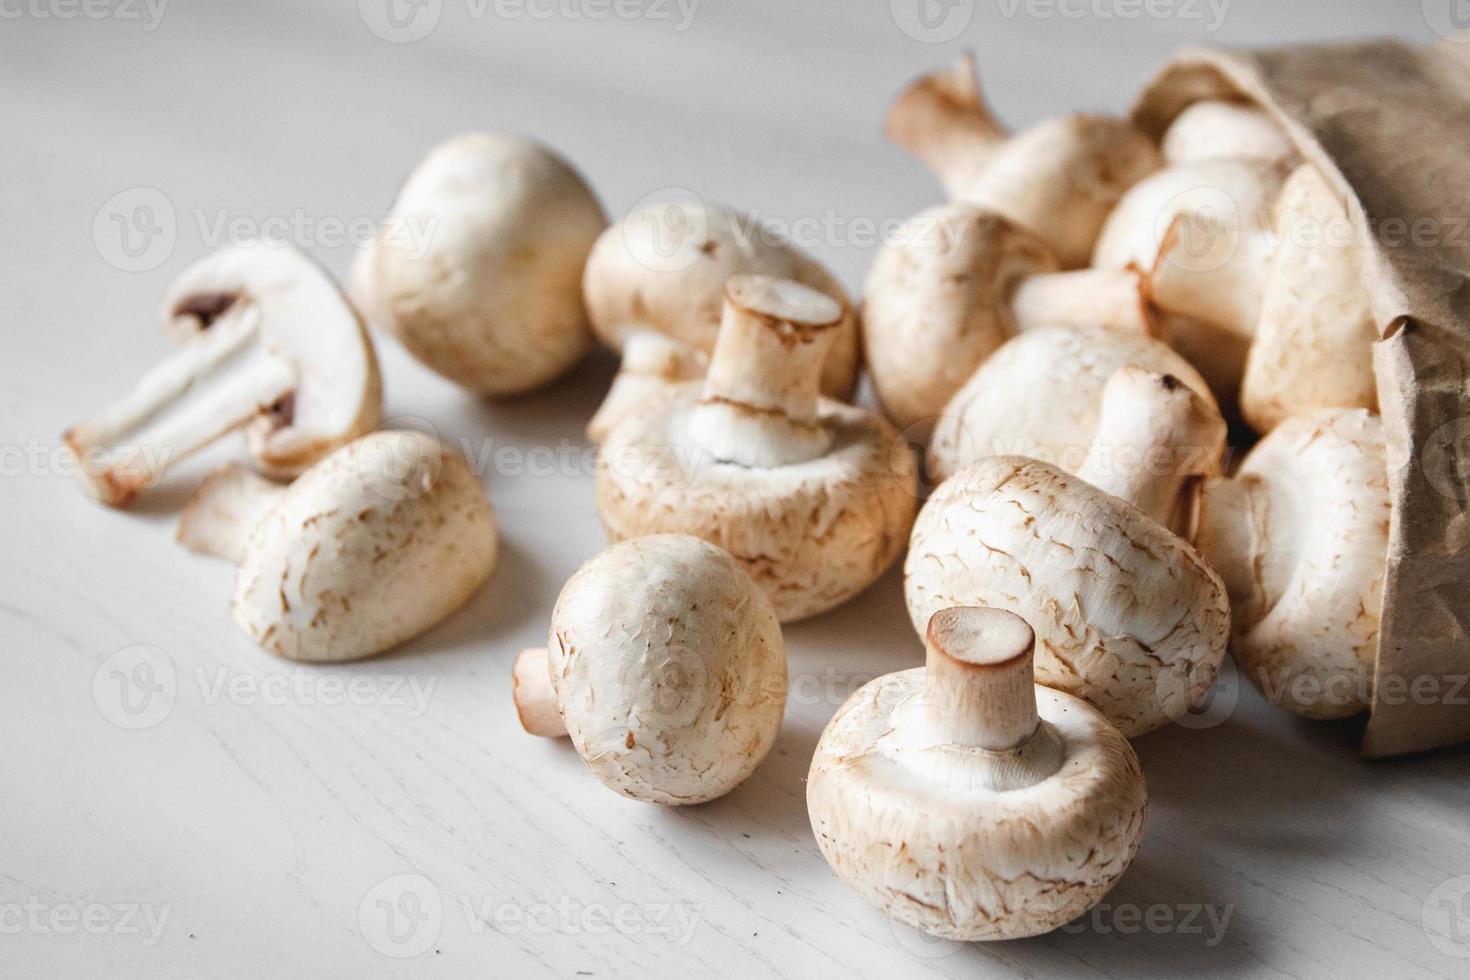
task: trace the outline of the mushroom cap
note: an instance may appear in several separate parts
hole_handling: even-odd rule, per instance
[[[999,456],[980,460],[941,485],[924,506],[915,523],[905,567],[906,600],[911,619],[921,634],[936,611],[957,606],[986,606],[1013,611],[1031,624],[1036,634],[1037,682],[1085,698],[1130,738],[1179,718],[1213,683],[1227,648],[1231,612],[1223,583],[1193,547],[1131,505],[1048,463],[1023,457]]]
[[[657,535],[615,544],[586,562],[564,586],[553,612],[548,643],[550,675],[571,741],[587,765],[605,786],[633,799],[662,804],[694,804],[720,797],[748,777],[767,755],[779,731],[786,699],[787,673],[783,637],[770,601],[729,554],[706,542],[684,535]]]
[[[906,222],[895,242],[881,249],[868,274],[864,290],[863,335],[865,356],[876,394],[889,418],[902,429],[929,423],[980,364],[1017,331],[1009,300],[1014,287],[1027,276],[1058,270],[1059,265],[1048,247],[1038,238],[998,214],[968,204],[949,204],[930,208]]]
[[[423,433],[380,430],[349,444],[303,474],[253,527],[237,574],[232,610],[236,623],[259,644],[287,659],[317,662],[349,661],[379,653],[421,633],[463,605],[493,571],[497,556],[497,536],[493,513],[482,486],[463,456]]]
[[[805,618],[837,606],[873,583],[900,554],[918,505],[917,466],[911,448],[886,421],[864,410],[827,399],[818,402],[818,424],[832,434],[831,450],[811,460],[774,467],[749,467],[719,461],[700,448],[687,431],[702,390],[697,383],[678,387],[616,425],[602,446],[597,472],[599,514],[611,541],[665,532],[690,534],[717,544],[735,556],[771,599],[783,623]]]
[[[955,198],[996,211],[1039,236],[1054,251],[1065,268],[1085,267],[1108,216],[1128,189],[1158,169],[1162,161],[1155,143],[1128,120],[1096,114],[1074,114],[1047,120],[1020,133],[1001,146],[972,182],[956,190]]]
[[[296,381],[288,407],[270,410],[246,429],[247,447],[259,470],[277,478],[289,478],[376,426],[382,417],[382,385],[376,356],[360,316],[341,289],[320,265],[295,248],[255,241],[222,248],[187,268],[167,289],[159,312],[170,336],[183,344],[207,330],[218,316],[250,310],[258,312],[264,348],[294,364]]]
[[[893,737],[896,709],[923,691],[924,668],[887,675],[865,685],[842,706],[821,735],[807,781],[807,806],[818,845],[840,879],[892,918],[935,936],[961,940],[997,940],[1034,936],[1059,927],[1097,903],[1127,869],[1139,845],[1146,809],[1146,789],[1138,761],[1127,741],[1091,706],[1065,692],[1036,687],[1039,717],[1059,735],[1065,758],[1061,769],[1032,786],[998,791],[968,777],[985,749],[944,746],[918,750]],[[937,765],[923,755],[948,755]]]
[[[721,321],[727,280],[738,274],[758,274],[793,280],[828,295],[844,306],[844,318],[824,366],[822,388],[829,396],[845,400],[855,388],[859,363],[858,323],[845,290],[827,269],[786,242],[778,241],[755,219],[723,205],[668,203],[637,210],[607,229],[597,241],[585,265],[584,288],[593,331],[603,342],[620,351],[626,338],[639,330],[664,333],[694,350],[712,353]]]
[[[1196,542],[1202,554],[1219,570],[1231,597],[1235,622],[1232,654],[1243,671],[1273,701],[1302,717],[1324,719],[1349,717],[1369,709],[1372,695],[1391,513],[1383,422],[1378,416],[1361,409],[1328,409],[1286,419],[1252,449],[1233,481],[1207,481],[1200,496]]]
[[[1288,163],[1298,156],[1296,149],[1284,132],[1262,109],[1246,103],[1211,99],[1193,103],[1175,118],[1164,135],[1162,146],[1163,157],[1169,166],[1221,159],[1244,159]]]
[[[1102,395],[1109,379],[1120,368],[1131,364],[1152,372],[1175,376],[1214,405],[1210,389],[1198,372],[1168,345],[1140,334],[1114,329],[1056,326],[1029,330],[1008,341],[981,365],[944,407],[929,446],[927,464],[929,477],[937,482],[949,478],[985,455],[1029,455],[1052,463],[1069,473],[1078,472],[1085,460],[1101,418]]]
[[[474,134],[457,136],[435,147],[403,185],[385,226],[354,267],[353,291],[372,322],[395,335],[416,358],[439,374],[475,392],[496,398],[530,391],[562,375],[590,349],[591,339],[581,292],[581,274],[592,245],[608,224],[599,202],[578,172],[551,149],[531,140],[507,135]]]

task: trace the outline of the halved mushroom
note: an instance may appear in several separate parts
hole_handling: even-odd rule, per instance
[[[951,67],[916,80],[900,96],[890,110],[885,124],[888,137],[925,163],[939,179],[949,197],[995,211],[1036,234],[1055,252],[1065,269],[1086,266],[1106,217],[1127,189],[1160,167],[1159,151],[1151,139],[1125,119],[1099,115],[1077,114],[1046,121],[1012,137],[996,119],[981,96],[972,57],[967,54]]]
[[[856,385],[859,359],[857,322],[844,288],[825,267],[775,236],[754,219],[722,205],[669,202],[637,210],[602,233],[585,265],[584,288],[593,331],[608,346],[622,352],[629,338],[643,332],[662,333],[694,352],[709,354],[714,350],[721,321],[725,282],[734,275],[757,274],[794,280],[832,298],[843,310],[821,373],[821,391],[839,400],[850,397]]]
[[[1226,425],[1210,401],[1172,377],[1125,366],[1108,381],[1098,433],[1080,474],[1075,477],[1048,463],[1016,455],[984,458],[941,485],[923,508],[914,527],[905,572],[906,601],[915,628],[922,632],[935,612],[952,606],[981,605],[1011,610],[1031,623],[1038,637],[1037,675],[1041,683],[1085,698],[1130,738],[1152,730],[1183,714],[1212,684],[1227,648],[1230,609],[1223,584],[1194,548],[1173,531],[1186,525],[1194,486],[1201,477],[1219,474]]]
[[[615,544],[585,563],[564,586],[552,615],[548,648],[523,651],[516,661],[514,695],[522,725],[533,734],[550,737],[568,736],[593,774],[610,789],[636,800],[669,805],[699,804],[730,792],[753,772],[774,745],[784,711],[788,683],[784,641],[771,603],[734,558],[718,547],[687,535],[655,535]]]
[[[926,210],[906,223],[895,241],[881,250],[867,276],[862,324],[866,359],[875,390],[888,416],[901,428],[928,427],[957,390],[996,349],[1019,331],[1052,325],[1107,325],[1145,334],[1153,328],[1145,278],[1135,269],[1059,271],[1058,259],[1040,239],[996,213],[968,204],[948,204]]]
[[[679,387],[617,423],[602,446],[597,473],[599,513],[613,542],[659,532],[689,533],[715,543],[734,554],[769,595],[784,622],[831,609],[871,584],[898,556],[917,507],[917,466],[910,449],[887,422],[861,409],[819,397],[819,379],[830,343],[847,318],[836,300],[798,283],[761,276],[737,276],[728,281],[723,325],[705,382]]]
[[[1372,348],[1379,332],[1363,278],[1363,253],[1345,204],[1315,167],[1302,166],[1288,179],[1277,206],[1276,249],[1269,261],[1259,324],[1248,353],[1240,395],[1242,415],[1258,432],[1267,433],[1288,417],[1323,408],[1363,408],[1376,412],[1378,405]]]
[[[1130,365],[1177,377],[1213,406],[1213,400],[1204,378],[1170,346],[1137,332],[1074,326],[1035,327],[1006,342],[977,369],[943,408],[928,447],[927,474],[935,482],[947,479],[977,460],[989,455],[1025,455],[1044,460],[1071,474],[1079,471],[1097,434],[1107,382],[1118,369]]]
[[[599,203],[579,173],[553,150],[533,141],[508,135],[470,134],[458,136],[436,146],[405,182],[378,237],[360,253],[352,271],[352,291],[371,323],[395,335],[413,356],[439,374],[476,393],[491,397],[506,397],[530,391],[564,374],[590,349],[592,340],[581,292],[581,274],[592,245],[609,223]]]
[[[382,430],[360,438],[322,460],[286,488],[233,466],[218,470],[200,487],[181,519],[177,539],[189,548],[235,561],[239,567],[230,611],[238,626],[258,644],[287,659],[314,662],[344,662],[378,654],[427,630],[464,604],[493,571],[498,553],[494,516],[481,484],[463,457],[424,433]]]
[[[1072,695],[1033,684],[1035,635],[1024,619],[994,608],[949,608],[937,612],[926,624],[926,667],[887,675],[864,686],[835,714],[818,743],[807,783],[808,811],[819,848],[840,879],[891,918],[929,934],[957,940],[1003,940],[1038,935],[1063,925],[1096,904],[1126,871],[1139,848],[1148,797],[1137,758],[1125,738],[1092,707]]]
[[[377,424],[381,417],[381,383],[374,351],[356,312],[326,272],[295,249],[258,242],[224,249],[188,268],[169,290],[162,313],[173,335],[188,338],[179,351],[143,375],[130,395],[65,433],[64,442],[77,458],[84,487],[98,500],[112,506],[126,506],[144,489],[154,485],[168,467],[234,429],[250,424],[247,444],[258,467],[274,476],[291,476]]]
[[[1367,710],[1371,703],[1388,544],[1390,509],[1384,429],[1379,417],[1362,409],[1320,410],[1283,421],[1255,446],[1234,478],[1206,480],[1200,490],[1194,537],[1198,548],[1223,578],[1231,599],[1234,621],[1233,656],[1248,678],[1273,702],[1300,716],[1319,719],[1344,718]]]
[[[1210,99],[1192,103],[1172,121],[1163,138],[1162,149],[1164,160],[1170,166],[1225,159],[1256,160],[1287,165],[1293,165],[1299,156],[1294,145],[1278,125],[1259,107],[1245,102]]]

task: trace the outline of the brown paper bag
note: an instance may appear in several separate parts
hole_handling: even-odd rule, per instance
[[[1365,274],[1381,331],[1374,362],[1387,436],[1392,514],[1374,697],[1362,749],[1369,758],[1402,754],[1470,740],[1470,52],[1451,44],[1425,49],[1391,41],[1251,51],[1185,50],[1145,87],[1133,113],[1139,125],[1157,138],[1185,106],[1204,97],[1242,96],[1266,108],[1346,198],[1365,249]]]

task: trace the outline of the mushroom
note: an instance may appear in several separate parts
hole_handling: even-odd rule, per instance
[[[1378,406],[1372,347],[1379,334],[1363,275],[1363,257],[1356,230],[1341,199],[1315,167],[1302,166],[1288,179],[1277,206],[1276,248],[1269,261],[1259,323],[1247,357],[1240,394],[1241,413],[1257,432],[1268,432],[1286,418],[1321,408],[1364,408],[1375,412]]]
[[[839,400],[850,397],[856,385],[859,360],[857,324],[844,288],[822,265],[775,236],[749,216],[718,204],[669,202],[637,210],[602,233],[585,265],[584,287],[593,330],[603,342],[621,352],[630,337],[645,331],[665,334],[694,352],[712,353],[721,322],[726,280],[738,274],[758,274],[794,280],[829,296],[842,307],[842,316],[822,369],[821,391]]]
[[[1211,686],[1227,648],[1230,606],[1220,578],[1174,528],[1184,528],[1197,479],[1218,473],[1226,426],[1209,400],[1172,377],[1129,366],[1117,371],[1107,384],[1098,433],[1080,474],[1074,476],[1046,462],[1019,456],[986,457],[940,485],[916,520],[905,570],[906,599],[912,622],[921,633],[936,612],[952,606],[981,605],[1007,609],[1025,618],[1038,633],[1037,676],[1041,683],[1085,698],[1130,738],[1180,717]]]
[[[877,395],[889,417],[901,428],[929,427],[946,403],[991,353],[1017,332],[1055,324],[1108,325],[1145,334],[1152,328],[1145,281],[1136,269],[1058,271],[1059,263],[1049,248],[1037,237],[996,213],[968,204],[946,204],[927,210],[906,223],[894,242],[880,251],[866,279],[863,324],[865,356]]]
[[[921,160],[936,174],[949,197],[995,211],[1036,234],[1051,247],[1065,269],[1086,266],[1102,224],[1125,190],[1161,166],[1159,152],[1152,140],[1126,120],[1102,115],[1076,114],[1044,122],[1010,137],[982,99],[972,57],[966,54],[950,68],[918,79],[903,92],[887,114],[886,131],[890,139]]]
[[[239,565],[231,607],[236,624],[256,642],[280,656],[296,661],[341,662],[378,654],[429,629],[464,604],[493,571],[497,556],[497,534],[493,513],[482,486],[464,458],[425,434],[405,431],[379,431],[356,440],[315,465],[288,487],[278,486],[233,465],[216,471],[199,489],[182,516],[177,539],[189,548],[232,560]]]
[[[1102,412],[1103,393],[1109,378],[1127,364],[1179,378],[1210,404],[1214,403],[1205,380],[1187,361],[1167,345],[1140,333],[1074,326],[1033,328],[1006,342],[978,368],[943,408],[928,447],[927,473],[934,482],[946,480],[980,458],[991,455],[1028,455],[1051,463],[1071,474],[1080,469],[1097,432]]]
[[[819,379],[829,346],[846,320],[842,306],[824,294],[792,281],[749,275],[730,279],[723,322],[706,381],[677,388],[619,421],[604,442],[597,469],[599,515],[611,541],[661,532],[690,533],[728,549],[767,592],[783,622],[811,616],[842,603],[872,583],[899,554],[917,508],[917,466],[911,450],[886,421],[861,409],[818,396]]]
[[[690,348],[663,334],[646,330],[630,334],[624,342],[622,362],[609,391],[585,430],[588,441],[600,445],[616,423],[623,417],[678,384],[702,379],[708,370],[709,356],[701,351]]]
[[[821,735],[807,781],[807,807],[818,846],[840,879],[891,918],[934,936],[958,940],[1005,940],[1039,935],[1063,925],[1095,905],[1127,870],[1139,846],[1148,802],[1138,759],[1126,739],[1092,707],[1070,694],[1033,684],[1034,633],[1021,617],[993,608],[951,608],[938,611],[926,624],[926,667],[889,674],[865,685],[844,704]]]
[[[1238,390],[1250,342],[1260,318],[1266,263],[1274,244],[1272,211],[1288,171],[1277,162],[1236,159],[1214,159],[1167,167],[1131,188],[1109,217],[1094,250],[1093,263],[1097,268],[1139,268],[1150,270],[1151,300],[1168,315],[1161,324],[1164,337],[1210,379],[1212,390],[1222,402],[1232,402]]]
[[[516,708],[528,732],[549,737],[569,735],[581,758],[605,786],[632,799],[668,805],[698,804],[725,795],[745,780],[769,753],[780,728],[786,699],[787,672],[783,637],[772,604],[735,559],[720,548],[687,535],[655,535],[615,544],[585,563],[563,587],[552,616],[548,648],[523,651],[514,666]]]
[[[224,249],[188,268],[168,291],[162,315],[175,336],[198,333],[177,352],[144,374],[129,395],[64,433],[63,442],[77,459],[84,488],[100,502],[117,507],[129,505],[141,491],[154,485],[171,465],[235,429],[249,424],[247,445],[258,467],[274,476],[290,476],[378,423],[381,416],[381,384],[375,354],[355,311],[326,273],[297,250],[254,243]]]
[[[581,293],[581,272],[594,242],[608,221],[594,194],[575,169],[552,150],[534,141],[507,135],[471,134],[457,136],[435,147],[404,184],[381,232],[359,255],[353,269],[352,292],[373,324],[395,335],[413,356],[437,373],[478,394],[491,397],[513,396],[538,388],[566,372],[590,349],[592,340]]]
[[[1233,655],[1240,667],[1271,701],[1304,718],[1344,718],[1367,710],[1372,700],[1378,632],[1387,559],[1390,510],[1384,428],[1379,417],[1363,409],[1327,409],[1289,418],[1271,430],[1252,450],[1234,478],[1206,480],[1200,489],[1194,533],[1196,546],[1222,577],[1230,597],[1234,622]]]
[[[1292,164],[1299,157],[1296,149],[1281,128],[1259,107],[1244,102],[1215,99],[1208,99],[1192,103],[1172,121],[1162,140],[1162,152],[1165,163],[1170,166],[1225,159],[1255,160],[1281,164]]]

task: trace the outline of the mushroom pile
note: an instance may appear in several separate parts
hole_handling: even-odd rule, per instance
[[[92,497],[123,508],[193,452],[243,428],[250,468],[231,463],[205,478],[181,515],[179,542],[237,564],[231,612],[241,632],[276,656],[324,665],[371,656],[412,640],[465,606],[495,570],[500,536],[480,474],[434,436],[379,427],[384,397],[369,324],[445,379],[488,399],[520,396],[565,376],[598,341],[621,355],[621,366],[594,417],[571,420],[599,449],[594,503],[609,542],[569,578],[551,610],[546,645],[520,650],[506,675],[525,732],[568,741],[598,781],[628,799],[665,805],[696,805],[736,791],[777,744],[788,690],[783,624],[820,615],[859,596],[902,558],[904,601],[927,661],[864,685],[834,715],[815,749],[805,795],[816,844],[839,878],[896,921],[954,940],[1010,939],[1051,931],[1092,907],[1125,872],[1142,839],[1147,792],[1129,739],[1166,728],[1208,695],[1228,652],[1267,698],[1306,718],[1351,717],[1370,706],[1388,546],[1388,461],[1370,354],[1376,332],[1346,188],[1308,162],[1267,112],[1241,101],[1205,100],[1184,108],[1157,142],[1126,119],[1078,113],[1011,135],[987,108],[970,58],[910,84],[888,112],[886,133],[936,174],[948,200],[910,219],[872,261],[859,308],[827,268],[731,207],[690,200],[653,201],[612,225],[580,172],[546,145],[518,137],[470,133],[436,146],[403,185],[382,230],[352,265],[350,295],[299,251],[257,243],[224,249],[189,268],[166,294],[162,319],[177,349],[121,399],[64,434]],[[865,361],[878,411],[852,402]],[[1261,437],[1232,471],[1228,418],[1246,445]],[[396,232],[408,220],[427,224],[428,239],[408,243]],[[925,501],[920,472],[938,484]]]

